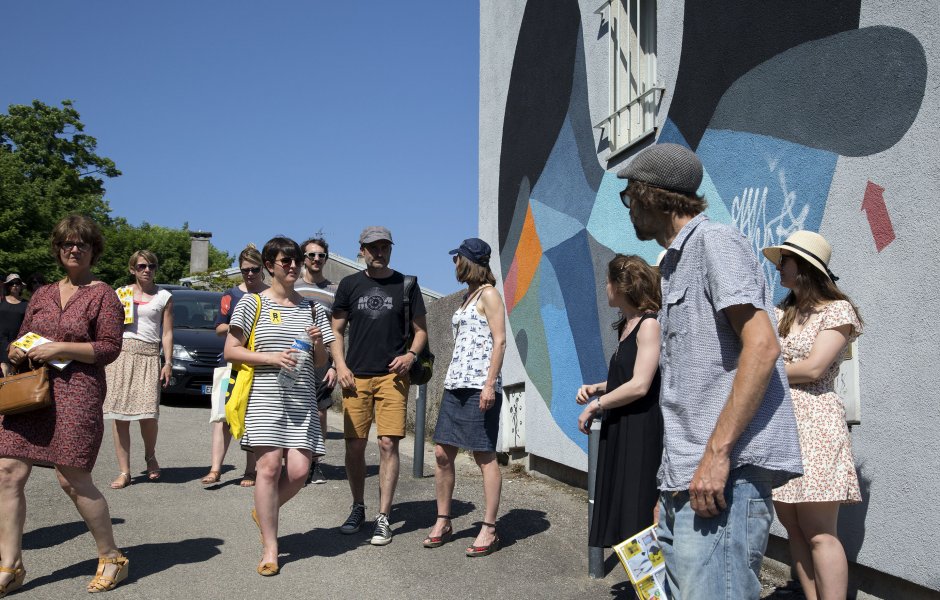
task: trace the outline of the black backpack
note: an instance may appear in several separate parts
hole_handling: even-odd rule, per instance
[[[429,351],[430,341],[429,338],[409,370],[410,384],[423,385],[432,379],[435,356]],[[416,284],[416,277],[411,275],[405,275],[403,288],[404,294],[403,304],[404,308],[407,345],[409,349],[415,335],[411,326],[412,319],[410,303],[410,295]]]

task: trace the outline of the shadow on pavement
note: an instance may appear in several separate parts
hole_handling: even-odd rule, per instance
[[[636,600],[637,596],[632,585],[629,581],[623,581],[610,587],[611,598],[619,600]]]
[[[145,475],[141,477],[135,477],[133,483],[137,484],[139,479],[141,483],[167,483],[174,484],[185,483],[196,480],[200,480],[209,470],[204,467],[166,467],[161,465],[161,478],[156,482],[150,482]]]
[[[508,547],[520,541],[548,530],[551,526],[544,511],[537,510],[516,508],[499,517],[496,523],[503,547]],[[474,531],[474,538],[477,533]]]
[[[89,532],[87,525],[82,520],[73,522],[39,528],[24,533],[22,540],[22,550],[33,550],[57,546],[79,536]],[[125,518],[111,518],[112,525],[125,524]]]
[[[418,530],[429,529],[435,524],[437,511],[436,500],[430,499],[421,501],[412,501],[394,504],[390,520],[392,527],[393,534],[397,535],[409,533]],[[477,507],[472,503],[452,498],[451,507],[451,520],[455,521],[473,512]],[[461,537],[462,531],[458,531],[454,525],[454,539]],[[477,536],[474,531],[473,537]]]
[[[124,553],[131,560],[130,573],[126,583],[133,583],[150,575],[164,571],[180,564],[197,563],[207,561],[221,553],[220,547],[224,542],[220,538],[196,538],[175,542],[144,544],[125,548]],[[97,559],[86,560],[41,577],[28,581],[23,590],[37,588],[48,583],[75,578],[85,578],[90,581],[94,575],[97,567]]]

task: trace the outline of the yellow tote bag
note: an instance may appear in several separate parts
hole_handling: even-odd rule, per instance
[[[243,436],[245,429],[245,420],[250,391],[252,386],[254,367],[246,364],[238,363],[233,364],[225,404],[225,411],[226,419],[233,437],[239,439]],[[253,294],[256,302],[256,309],[247,345],[248,350],[254,350],[255,330],[260,316],[261,300],[259,294]]]

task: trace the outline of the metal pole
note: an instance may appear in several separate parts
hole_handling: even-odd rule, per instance
[[[598,455],[599,451],[600,423],[600,415],[592,422],[589,438],[588,492],[589,496],[588,531],[591,531],[593,516],[595,497]],[[604,552],[602,547],[588,546],[588,554],[589,576],[593,579],[601,579],[605,577],[604,560]]]
[[[415,430],[413,468],[413,478],[424,478],[424,454],[426,419],[426,385],[418,385],[417,392],[415,422]]]

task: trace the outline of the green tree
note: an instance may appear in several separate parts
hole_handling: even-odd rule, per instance
[[[174,282],[189,272],[190,242],[187,226],[175,229],[143,223],[139,228],[120,217],[113,217],[106,199],[104,179],[122,175],[112,160],[96,154],[97,140],[86,134],[78,112],[70,100],[64,100],[58,108],[36,100],[30,105],[9,105],[8,114],[0,114],[0,270],[9,271],[15,269],[23,276],[38,272],[51,281],[61,274],[49,248],[49,235],[55,223],[68,214],[78,213],[90,216],[101,226],[106,239],[105,251],[95,268],[96,274],[112,285],[123,284],[130,280],[126,262],[134,251],[147,248],[156,253],[161,263],[157,278],[158,282]],[[227,268],[235,258],[209,245],[209,270]]]
[[[94,269],[101,279],[114,286],[124,285],[134,280],[128,270],[128,260],[133,253],[139,250],[148,249],[156,254],[160,263],[156,276],[157,283],[176,283],[180,278],[189,276],[189,263],[191,243],[188,224],[184,223],[182,229],[173,229],[144,222],[141,226],[135,227],[119,216],[105,230],[106,242],[105,251]],[[226,270],[231,264],[234,257],[210,245],[209,250],[209,271]]]
[[[15,267],[23,274],[41,272],[49,278],[55,275],[56,267],[50,256],[48,237],[53,225],[64,216],[73,212],[89,215],[100,223],[108,223],[110,208],[104,198],[104,183],[102,177],[116,177],[121,174],[112,160],[95,154],[97,142],[95,138],[84,133],[84,126],[70,100],[63,101],[61,108],[47,105],[37,100],[30,105],[10,105],[8,114],[0,116],[0,264],[4,268]]]

